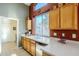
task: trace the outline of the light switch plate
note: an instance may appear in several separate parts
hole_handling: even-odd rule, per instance
[[[72,34],[72,38],[76,38],[76,34]]]
[[[57,36],[57,33],[54,33],[54,36]]]
[[[65,37],[65,33],[62,33],[62,37]]]

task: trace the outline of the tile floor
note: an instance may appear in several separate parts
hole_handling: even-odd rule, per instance
[[[30,54],[25,51],[25,50],[21,48],[17,48],[16,45],[16,43],[14,42],[6,42],[8,43],[4,43],[2,46],[1,56],[30,56]]]

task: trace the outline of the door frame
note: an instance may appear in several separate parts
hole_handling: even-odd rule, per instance
[[[15,18],[7,18],[11,20],[16,20],[17,22],[17,29],[16,27],[17,31],[17,38],[16,40],[17,44],[16,42],[18,48],[19,46],[19,19]]]
[[[18,18],[14,18],[10,17],[0,16],[0,17],[7,18],[9,20],[16,20],[17,22],[17,29],[16,27],[17,31],[17,37],[16,41],[17,43],[16,44],[18,49],[19,45],[19,19]]]

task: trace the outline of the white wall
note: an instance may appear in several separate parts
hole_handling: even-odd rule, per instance
[[[26,31],[25,28],[25,19],[29,14],[29,7],[25,5],[22,3],[0,3],[0,16],[2,16],[12,18],[17,18],[19,21],[19,40],[21,36],[20,35]]]

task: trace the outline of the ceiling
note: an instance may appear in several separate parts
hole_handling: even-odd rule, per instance
[[[30,3],[24,3],[25,5],[30,6],[32,4]]]

